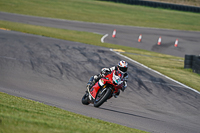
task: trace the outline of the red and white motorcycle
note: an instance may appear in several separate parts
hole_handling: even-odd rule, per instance
[[[94,104],[94,107],[98,107],[102,105],[105,101],[118,93],[119,93],[120,89],[122,89],[124,81],[123,76],[124,76],[120,71],[114,70],[112,72],[104,76],[97,82],[96,83],[90,90],[86,91],[86,93],[83,97],[82,100],[82,104],[87,105],[91,103]]]

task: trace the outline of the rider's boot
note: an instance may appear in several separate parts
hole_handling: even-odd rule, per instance
[[[117,98],[119,96],[120,92],[119,90],[118,92],[113,94],[114,97]]]

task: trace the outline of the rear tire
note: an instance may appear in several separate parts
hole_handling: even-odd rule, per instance
[[[108,88],[102,95],[101,94],[99,98],[97,93],[97,97],[95,99],[94,103],[94,107],[98,107],[102,105],[111,95],[111,89]],[[99,93],[99,92],[98,91],[98,93]],[[98,99],[97,100],[97,98],[98,98]]]
[[[87,101],[89,101],[88,95],[90,95],[86,93],[83,97],[82,100],[82,104],[87,105],[91,104]]]

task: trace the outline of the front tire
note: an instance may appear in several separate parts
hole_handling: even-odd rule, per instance
[[[99,93],[100,93],[99,91],[95,99],[94,103],[94,107],[98,107],[102,105],[111,95],[111,89],[107,88],[109,89],[106,89],[100,96]],[[98,95],[99,95],[99,96],[98,97]]]
[[[87,101],[89,101],[88,95],[90,94],[86,93],[83,97],[82,100],[82,104],[87,105],[91,104]]]

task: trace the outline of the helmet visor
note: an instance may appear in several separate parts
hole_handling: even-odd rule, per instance
[[[128,68],[129,67],[119,67],[119,70],[123,72],[126,72]]]

